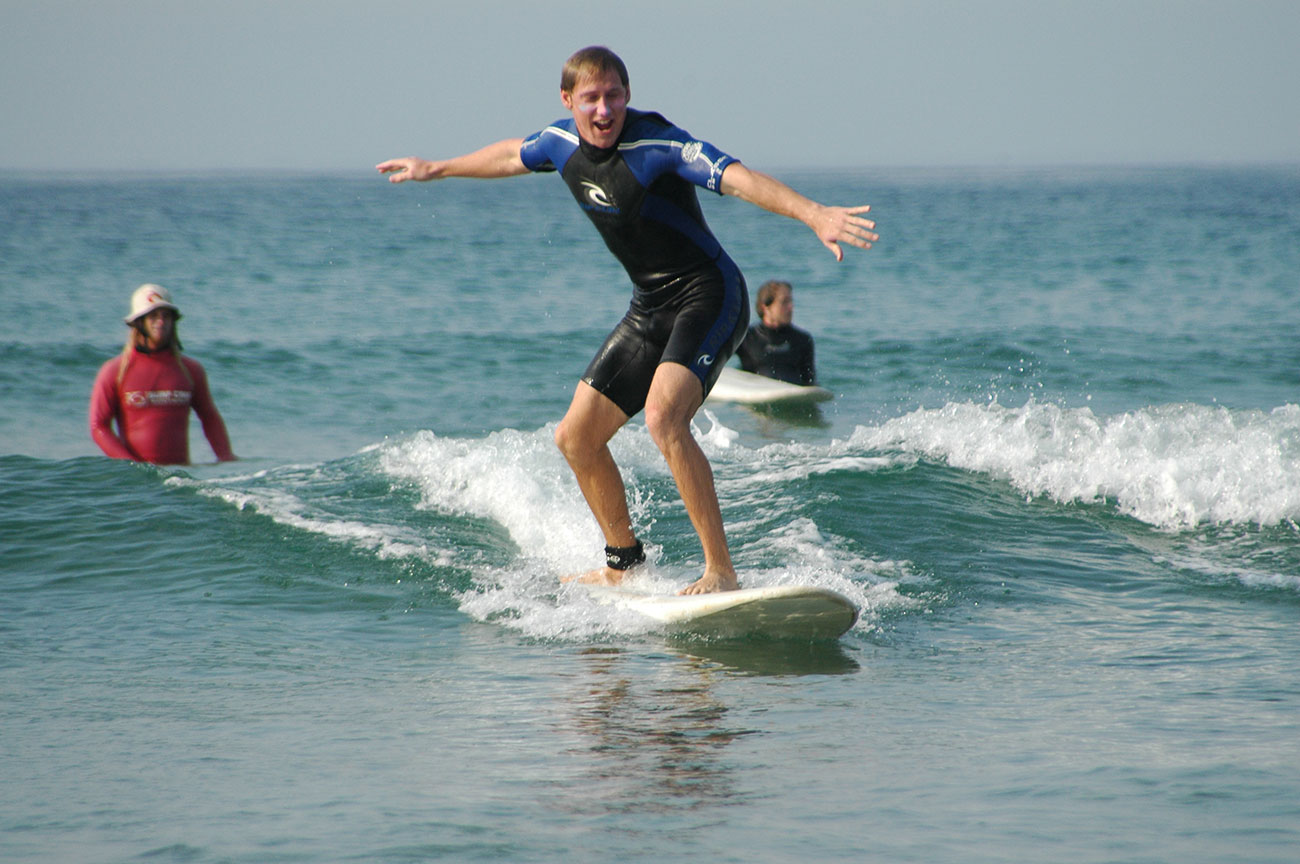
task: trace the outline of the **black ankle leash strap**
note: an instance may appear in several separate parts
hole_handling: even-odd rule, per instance
[[[646,560],[642,542],[638,540],[633,546],[623,547],[605,546],[606,564],[611,569],[623,571],[643,562]]]

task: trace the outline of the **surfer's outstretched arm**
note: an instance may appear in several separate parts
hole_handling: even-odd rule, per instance
[[[860,216],[871,208],[866,205],[851,207],[826,206],[807,198],[780,181],[737,162],[733,162],[726,167],[722,176],[720,189],[725,194],[732,195],[774,213],[799,220],[808,226],[840,262],[844,256],[839,244],[844,243],[867,250],[879,237],[873,232],[875,222]]]
[[[502,178],[528,173],[520,156],[520,149],[524,139],[516,138],[502,140],[474,152],[450,159],[433,161],[412,157],[392,159],[380,163],[375,167],[380,173],[389,174],[389,182],[400,183],[408,180],[427,181],[455,177],[486,179]]]

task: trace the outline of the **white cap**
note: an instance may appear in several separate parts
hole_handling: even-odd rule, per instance
[[[152,283],[142,285],[134,291],[131,298],[130,313],[124,320],[129,325],[134,323],[140,318],[159,308],[171,309],[175,312],[178,320],[181,316],[178,308],[172,301],[169,292],[164,288]]]

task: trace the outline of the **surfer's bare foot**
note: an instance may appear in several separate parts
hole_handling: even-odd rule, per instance
[[[605,566],[583,573],[562,577],[561,582],[577,582],[583,584],[590,584],[610,586],[620,585],[626,572]]]
[[[678,595],[694,595],[737,590],[739,586],[738,581],[734,573],[726,573],[708,572],[698,580],[679,591]]]

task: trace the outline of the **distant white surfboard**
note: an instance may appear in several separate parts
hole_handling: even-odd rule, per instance
[[[741,370],[734,367],[725,367],[707,400],[754,405],[771,404],[806,404],[826,401],[834,398],[830,390],[814,385],[796,385]]]
[[[850,599],[832,590],[813,586],[788,585],[751,588],[710,594],[681,596],[650,593],[630,587],[583,585],[598,601],[637,612],[663,624],[671,632],[722,638],[732,638],[756,635],[782,639],[819,640],[835,639],[850,629],[858,618],[858,609]]]

